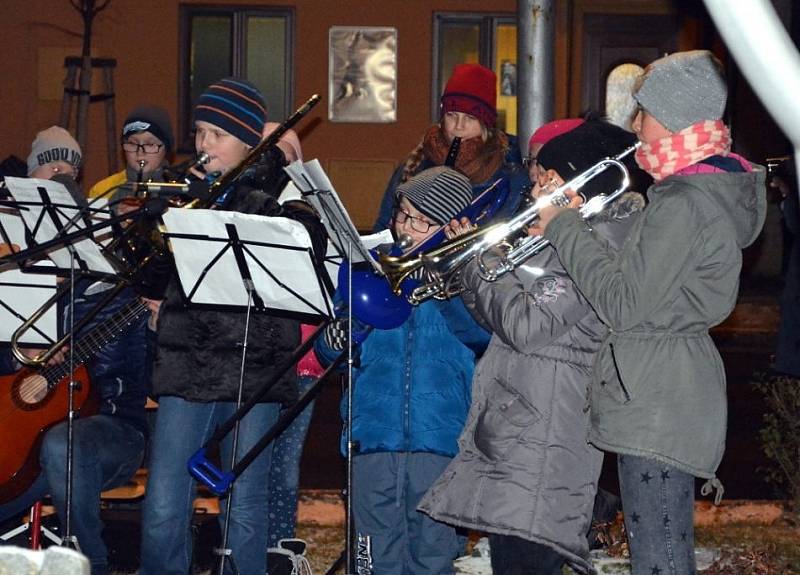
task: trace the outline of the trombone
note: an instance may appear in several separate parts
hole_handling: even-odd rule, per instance
[[[149,229],[150,236],[148,240],[153,247],[148,254],[143,257],[120,277],[113,288],[108,290],[104,296],[80,321],[76,321],[73,329],[48,348],[32,358],[27,357],[22,351],[18,343],[23,334],[33,326],[61,296],[69,290],[71,282],[65,281],[55,294],[30,316],[12,335],[12,353],[23,364],[35,368],[42,367],[70,340],[73,334],[82,328],[125,287],[133,282],[134,278],[144,270],[157,255],[163,254],[166,247],[157,229]],[[250,167],[258,162],[263,154],[271,147],[277,144],[280,138],[312,109],[321,99],[318,94],[314,94],[267,137],[249,151],[247,156],[235,167],[217,178],[209,187],[208,192],[191,200],[182,206],[189,209],[208,208],[214,205],[227,189],[232,184]],[[194,163],[205,162],[201,154]],[[17,260],[21,254],[13,254]]]
[[[383,255],[380,259],[381,266],[394,292],[398,295],[402,294],[401,284],[413,274],[422,269],[425,280],[406,297],[413,306],[431,298],[446,299],[461,292],[460,274],[465,265],[477,257],[481,277],[487,281],[493,281],[502,275],[514,269],[523,261],[545,247],[549,242],[540,236],[532,237],[521,234],[538,219],[540,210],[547,205],[565,205],[569,203],[568,190],[580,193],[581,187],[610,168],[620,171],[620,184],[613,192],[596,196],[585,203],[580,210],[583,218],[587,219],[599,213],[629,188],[630,176],[622,160],[636,150],[641,143],[637,142],[616,156],[603,159],[546,195],[537,199],[519,213],[508,220],[477,228],[465,234],[452,239],[429,251],[398,256]],[[501,254],[495,268],[486,264],[485,256],[490,252]]]

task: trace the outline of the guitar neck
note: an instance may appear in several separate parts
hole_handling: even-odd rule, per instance
[[[139,318],[148,311],[147,306],[137,298],[128,303],[110,317],[96,326],[88,333],[80,337],[74,345],[74,367],[81,365],[91,358],[108,344],[122,334]],[[68,362],[63,362],[53,366],[46,368],[42,373],[50,383],[51,387],[69,373]]]

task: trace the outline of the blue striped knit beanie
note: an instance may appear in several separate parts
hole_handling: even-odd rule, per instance
[[[264,125],[266,121],[266,105],[260,91],[252,84],[245,80],[234,78],[224,78],[208,87],[201,95],[194,111],[194,122],[201,121],[207,122],[224,130],[253,148],[260,142]]]

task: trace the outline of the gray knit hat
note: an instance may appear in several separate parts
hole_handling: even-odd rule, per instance
[[[404,197],[410,201],[415,208],[438,224],[443,226],[471,203],[473,198],[472,186],[468,178],[461,173],[451,168],[443,166],[438,166],[420,172],[398,186],[396,192],[398,200]]]
[[[656,119],[671,132],[678,132],[701,120],[721,120],[725,108],[727,96],[727,87],[719,61],[708,50],[693,50],[695,51],[678,52],[654,61],[645,69],[643,82],[634,97],[644,110]]]
[[[63,161],[72,165],[76,168],[81,168],[82,156],[80,146],[67,130],[58,126],[52,126],[41,131],[37,135],[32,144],[30,153],[27,159],[27,167],[29,176],[39,167],[54,162]]]

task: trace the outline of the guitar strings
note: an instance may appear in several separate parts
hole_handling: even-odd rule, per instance
[[[89,349],[104,345],[112,341],[135,319],[148,309],[145,304],[137,300],[129,304],[113,317],[114,321],[110,321],[111,326],[107,327],[104,323],[98,326],[85,336],[80,339],[75,350],[76,368],[83,364],[90,354]],[[42,380],[45,384],[45,396],[68,375],[68,366],[63,362],[56,365],[46,367],[38,372],[31,372],[31,376],[37,379],[37,384]],[[38,386],[25,386],[18,395],[21,401],[27,405],[33,405],[42,401],[38,397],[43,389]],[[15,410],[0,411],[3,416],[7,415]],[[57,382],[50,386],[51,381]]]

